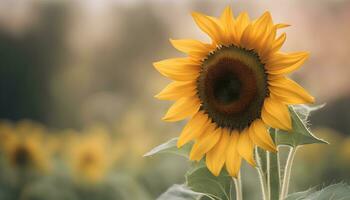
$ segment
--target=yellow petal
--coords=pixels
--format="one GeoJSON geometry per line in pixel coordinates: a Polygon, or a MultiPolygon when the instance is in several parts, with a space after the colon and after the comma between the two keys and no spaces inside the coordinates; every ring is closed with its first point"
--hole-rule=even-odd
{"type": "Polygon", "coordinates": [[[166,100],[175,100],[179,99],[183,97],[195,96],[196,90],[196,82],[194,81],[187,81],[183,82],[175,81],[166,86],[159,94],[158,93],[155,97],[159,99],[166,100]]]}
{"type": "Polygon", "coordinates": [[[282,46],[284,43],[286,39],[286,33],[282,33],[274,42],[272,46],[271,53],[273,53],[279,51],[282,46]]]}
{"type": "Polygon", "coordinates": [[[270,44],[265,45],[269,48],[264,49],[260,56],[261,56],[261,60],[263,63],[267,63],[270,58],[273,57],[276,52],[278,52],[284,43],[286,39],[286,35],[285,33],[281,34],[275,41],[276,30],[277,30],[275,26],[273,29],[274,34],[269,36],[273,36],[272,37],[268,39],[270,44]]]}
{"type": "Polygon", "coordinates": [[[243,157],[250,165],[255,166],[256,166],[256,163],[254,159],[253,153],[254,149],[254,145],[252,141],[249,136],[249,129],[246,128],[240,133],[238,142],[237,146],[238,152],[242,158],[243,157]]]}
{"type": "Polygon", "coordinates": [[[170,39],[171,44],[178,50],[187,54],[191,54],[193,52],[198,54],[199,53],[202,55],[206,55],[215,48],[213,45],[204,43],[196,40],[190,39],[174,40],[170,39]]]}
{"type": "Polygon", "coordinates": [[[262,120],[258,119],[251,124],[249,134],[250,137],[254,143],[255,144],[262,148],[271,152],[275,152],[277,151],[276,146],[273,141],[269,133],[268,132],[267,128],[263,122],[262,120]]]}
{"type": "Polygon", "coordinates": [[[171,106],[166,114],[163,118],[163,120],[168,121],[178,121],[190,116],[194,114],[198,111],[200,107],[200,103],[198,98],[196,97],[185,97],[178,100],[171,106]]]}
{"type": "Polygon", "coordinates": [[[224,45],[225,44],[232,44],[235,40],[236,38],[234,30],[234,23],[235,23],[232,11],[230,7],[231,6],[227,6],[223,12],[220,18],[221,23],[222,21],[225,37],[224,45]]]}
{"type": "Polygon", "coordinates": [[[274,128],[276,128],[284,130],[290,130],[292,126],[291,118],[287,106],[282,103],[279,101],[270,97],[269,97],[265,99],[261,115],[263,121],[270,126],[274,128]]]}
{"type": "MultiPolygon", "coordinates": [[[[207,53],[207,52],[196,51],[193,51],[189,52],[189,55],[190,57],[199,61],[201,61],[205,60],[210,53],[211,51],[207,53]]],[[[214,47],[213,50],[215,49],[214,47]]]]}
{"type": "Polygon", "coordinates": [[[273,26],[272,19],[272,18],[269,12],[265,12],[259,19],[249,26],[247,28],[243,33],[241,40],[241,45],[246,48],[249,49],[254,49],[259,52],[259,50],[265,47],[259,47],[263,40],[264,42],[268,36],[271,32],[273,26]]]}
{"type": "Polygon", "coordinates": [[[291,25],[287,24],[280,23],[275,25],[277,29],[285,28],[290,26],[291,25]]]}
{"type": "Polygon", "coordinates": [[[262,39],[262,38],[269,27],[272,27],[273,24],[271,14],[269,12],[265,12],[260,18],[258,18],[256,22],[254,22],[253,26],[253,30],[254,38],[255,40],[259,38],[262,39]]]}
{"type": "Polygon", "coordinates": [[[314,103],[315,101],[314,97],[310,95],[307,91],[298,84],[292,80],[286,77],[282,77],[269,81],[269,89],[272,94],[277,98],[283,102],[287,104],[297,104],[314,103]]]}
{"type": "Polygon", "coordinates": [[[297,52],[295,53],[287,53],[289,54],[283,53],[277,53],[272,56],[267,62],[265,66],[269,74],[284,74],[289,73],[295,70],[301,66],[305,61],[308,58],[309,54],[308,52],[297,52]]]}
{"type": "Polygon", "coordinates": [[[197,12],[193,12],[192,15],[193,18],[196,23],[200,29],[204,32],[209,35],[209,36],[214,42],[219,43],[224,40],[223,33],[222,29],[219,23],[211,17],[201,14],[197,12]]]}
{"type": "Polygon", "coordinates": [[[196,113],[192,119],[188,122],[182,131],[182,132],[179,138],[178,137],[177,147],[179,148],[188,142],[194,139],[197,139],[207,128],[210,123],[207,116],[201,111],[197,113],[196,113]]]}
{"type": "Polygon", "coordinates": [[[253,24],[249,24],[245,29],[242,34],[240,41],[240,46],[249,50],[253,49],[254,48],[250,45],[250,41],[252,37],[253,31],[253,24]]]}
{"type": "Polygon", "coordinates": [[[189,81],[194,80],[198,77],[200,69],[200,63],[195,61],[188,58],[171,58],[173,59],[168,59],[153,63],[154,66],[161,74],[174,80],[183,81],[189,81]]]}
{"type": "Polygon", "coordinates": [[[208,127],[206,131],[200,136],[193,146],[192,149],[190,153],[190,160],[194,160],[198,161],[201,160],[204,155],[216,145],[222,135],[222,132],[220,128],[217,128],[216,130],[216,125],[212,123],[208,126],[208,127]]]}
{"type": "Polygon", "coordinates": [[[238,131],[235,131],[231,132],[230,140],[227,151],[226,158],[226,168],[230,176],[237,177],[241,164],[241,158],[238,152],[237,147],[238,142],[239,138],[239,134],[238,131]]]}
{"type": "Polygon", "coordinates": [[[220,19],[223,23],[226,22],[230,22],[230,21],[234,22],[234,19],[232,10],[230,6],[226,6],[220,17],[220,19]]]}
{"type": "Polygon", "coordinates": [[[212,173],[213,175],[218,176],[225,162],[226,158],[226,152],[228,145],[230,141],[230,135],[228,130],[227,129],[223,129],[222,131],[222,135],[219,141],[206,155],[206,163],[208,168],[212,173]]]}
{"type": "Polygon", "coordinates": [[[247,27],[250,23],[249,15],[245,12],[241,12],[243,13],[240,13],[236,20],[235,27],[235,34],[237,38],[236,44],[238,44],[240,41],[243,33],[247,27]]]}
{"type": "Polygon", "coordinates": [[[272,26],[272,23],[266,27],[266,29],[265,33],[261,38],[263,39],[258,39],[257,43],[255,48],[258,50],[258,53],[262,62],[265,63],[265,62],[269,57],[269,56],[271,53],[273,48],[274,42],[276,35],[276,28],[272,26]]]}
{"type": "Polygon", "coordinates": [[[280,50],[286,39],[286,33],[282,33],[276,40],[275,38],[277,29],[289,26],[290,25],[282,24],[277,24],[272,27],[272,30],[270,35],[266,42],[268,42],[263,46],[268,47],[263,49],[263,52],[260,53],[262,62],[266,63],[270,55],[272,55],[280,50]]]}
{"type": "Polygon", "coordinates": [[[270,13],[269,12],[265,12],[253,25],[253,34],[251,37],[250,42],[253,47],[258,53],[260,57],[260,59],[264,59],[264,58],[271,48],[276,35],[276,31],[277,29],[273,24],[272,18],[270,13]]]}

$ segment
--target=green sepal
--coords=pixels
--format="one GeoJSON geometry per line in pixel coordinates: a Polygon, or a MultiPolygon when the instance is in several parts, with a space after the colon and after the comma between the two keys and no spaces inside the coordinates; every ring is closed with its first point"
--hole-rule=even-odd
{"type": "Polygon", "coordinates": [[[288,132],[283,130],[276,129],[277,134],[276,135],[276,144],[279,145],[287,145],[292,147],[296,147],[302,145],[319,143],[320,144],[328,144],[328,142],[316,137],[317,136],[313,135],[307,127],[307,118],[311,111],[315,110],[315,107],[310,107],[304,106],[302,107],[289,107],[289,111],[292,119],[292,130],[288,132]]]}

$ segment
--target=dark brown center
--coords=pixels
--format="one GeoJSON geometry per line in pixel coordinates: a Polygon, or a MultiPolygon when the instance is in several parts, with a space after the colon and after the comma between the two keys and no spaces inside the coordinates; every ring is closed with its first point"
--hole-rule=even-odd
{"type": "Polygon", "coordinates": [[[212,54],[203,62],[201,74],[198,79],[197,83],[198,93],[202,103],[202,108],[218,126],[233,129],[243,130],[245,127],[249,126],[251,122],[260,117],[262,104],[268,93],[267,88],[266,76],[263,65],[257,56],[254,52],[238,48],[230,45],[230,47],[223,47],[219,49],[212,54]]]}
{"type": "Polygon", "coordinates": [[[79,163],[79,167],[83,169],[87,169],[95,165],[97,162],[96,158],[93,154],[86,152],[82,157],[79,163]]]}
{"type": "Polygon", "coordinates": [[[20,146],[15,150],[14,155],[13,161],[15,165],[15,166],[22,167],[27,166],[29,165],[31,160],[30,158],[30,154],[28,150],[24,147],[20,146]]]}

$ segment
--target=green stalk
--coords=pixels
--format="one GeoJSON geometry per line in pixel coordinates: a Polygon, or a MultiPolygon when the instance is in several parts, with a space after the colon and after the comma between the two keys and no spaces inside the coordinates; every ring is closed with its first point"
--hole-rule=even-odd
{"type": "MultiPolygon", "coordinates": [[[[280,189],[280,174],[279,165],[278,154],[276,153],[267,152],[267,170],[268,178],[269,194],[270,200],[277,200],[279,199],[280,189]]],[[[274,141],[275,139],[276,130],[274,129],[270,130],[272,131],[271,136],[274,141]]]]}
{"type": "Polygon", "coordinates": [[[293,162],[296,152],[297,148],[291,147],[289,151],[289,152],[286,163],[285,167],[284,174],[281,191],[280,200],[286,199],[285,198],[288,194],[289,185],[291,172],[293,162]]]}
{"type": "Polygon", "coordinates": [[[267,180],[266,175],[266,152],[261,149],[257,147],[255,149],[256,160],[257,162],[257,166],[256,168],[258,172],[259,176],[260,183],[262,194],[263,200],[269,200],[268,191],[267,180]]]}
{"type": "Polygon", "coordinates": [[[233,180],[235,184],[236,196],[236,200],[243,200],[242,189],[241,175],[239,171],[237,178],[233,178],[233,180]]]}

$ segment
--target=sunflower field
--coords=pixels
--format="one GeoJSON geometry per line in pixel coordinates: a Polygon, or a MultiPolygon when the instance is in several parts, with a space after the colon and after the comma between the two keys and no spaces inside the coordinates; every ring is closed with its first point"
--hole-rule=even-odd
{"type": "Polygon", "coordinates": [[[0,200],[263,200],[350,200],[350,85],[349,36],[350,0],[325,0],[317,1],[287,0],[282,1],[174,0],[165,1],[153,0],[78,0],[66,1],[28,0],[24,1],[2,0],[0,4],[0,200]]]}

